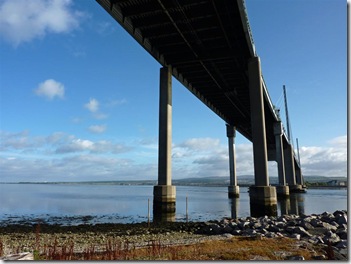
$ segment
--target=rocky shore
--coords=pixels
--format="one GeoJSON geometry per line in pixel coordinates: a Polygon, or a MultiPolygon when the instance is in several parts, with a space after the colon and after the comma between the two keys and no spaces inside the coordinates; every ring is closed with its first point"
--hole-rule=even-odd
{"type": "MultiPolygon", "coordinates": [[[[323,253],[314,254],[314,259],[327,259],[331,257],[337,260],[348,260],[347,233],[347,211],[336,211],[332,213],[325,212],[321,214],[303,215],[287,215],[276,217],[250,217],[234,219],[225,218],[219,221],[197,222],[152,223],[120,224],[104,224],[71,226],[49,225],[39,222],[34,225],[16,225],[0,226],[0,259],[11,259],[21,256],[19,252],[32,252],[38,248],[45,248],[54,240],[57,245],[66,245],[74,243],[74,251],[79,252],[93,245],[96,251],[102,250],[109,241],[118,242],[127,241],[137,247],[143,247],[154,241],[168,245],[177,245],[194,244],[210,240],[230,239],[234,237],[245,237],[259,240],[266,239],[275,239],[279,242],[279,238],[286,237],[293,239],[313,250],[313,245],[324,249],[323,253]]],[[[302,256],[292,256],[290,260],[304,259],[302,256]]]]}
{"type": "Polygon", "coordinates": [[[263,237],[274,238],[283,237],[287,237],[306,241],[312,244],[319,244],[324,246],[331,250],[330,254],[334,255],[335,259],[344,260],[348,260],[348,247],[347,238],[348,234],[347,219],[347,211],[336,211],[333,213],[325,212],[321,214],[303,215],[287,215],[276,217],[258,217],[260,218],[251,217],[235,219],[224,219],[220,221],[206,222],[199,232],[210,235],[227,234],[238,236],[245,236],[262,238],[263,237]]]}

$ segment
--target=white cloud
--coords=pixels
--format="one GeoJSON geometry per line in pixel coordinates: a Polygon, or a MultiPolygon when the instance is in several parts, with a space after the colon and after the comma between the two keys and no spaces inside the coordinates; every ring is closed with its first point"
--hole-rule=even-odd
{"type": "Polygon", "coordinates": [[[95,23],[95,25],[97,33],[103,36],[107,36],[115,32],[115,28],[113,24],[110,23],[112,22],[102,21],[100,22],[95,23]]]}
{"type": "Polygon", "coordinates": [[[106,125],[93,125],[89,127],[89,131],[93,133],[101,133],[105,132],[107,128],[106,125]]]}
{"type": "Polygon", "coordinates": [[[90,98],[89,102],[84,105],[84,107],[88,109],[90,112],[95,113],[99,110],[99,102],[94,98],[90,98]]]}
{"type": "Polygon", "coordinates": [[[51,100],[56,97],[62,99],[64,98],[65,90],[64,86],[63,84],[52,79],[49,79],[39,84],[37,88],[33,91],[39,96],[42,96],[47,98],[47,99],[51,100]]]}
{"type": "Polygon", "coordinates": [[[83,120],[82,118],[78,117],[73,117],[72,119],[71,117],[71,122],[77,124],[81,123],[83,120]]]}
{"type": "Polygon", "coordinates": [[[92,153],[109,153],[118,154],[128,152],[133,148],[126,145],[121,143],[121,144],[110,142],[111,141],[101,140],[103,141],[98,141],[95,143],[94,144],[92,151],[92,153]]]}
{"type": "MultiPolygon", "coordinates": [[[[157,179],[157,138],[135,140],[132,144],[120,143],[107,140],[94,140],[86,138],[81,138],[62,132],[57,132],[47,136],[33,136],[27,131],[15,133],[0,131],[0,165],[2,172],[2,180],[19,179],[24,180],[28,177],[42,175],[43,180],[60,180],[63,174],[68,180],[129,179],[157,179]]],[[[173,156],[173,178],[217,176],[229,176],[228,144],[221,144],[219,140],[214,138],[192,138],[173,146],[172,154],[179,153],[173,156]]],[[[300,147],[300,152],[303,175],[340,176],[346,176],[347,159],[346,136],[331,139],[325,147],[309,146],[300,147]]],[[[246,144],[236,144],[236,163],[237,175],[253,175],[253,162],[252,143],[246,144]]],[[[276,162],[269,162],[269,176],[277,175],[276,162]]]]}
{"type": "Polygon", "coordinates": [[[56,148],[55,153],[59,154],[63,154],[83,152],[91,153],[110,154],[110,153],[114,154],[118,154],[127,152],[131,150],[131,147],[129,147],[124,144],[120,144],[108,141],[98,141],[94,142],[89,140],[79,139],[74,138],[72,140],[65,142],[61,144],[56,148]]]}
{"type": "Polygon", "coordinates": [[[124,97],[123,99],[117,100],[109,100],[106,104],[106,106],[112,108],[112,107],[122,105],[127,103],[127,101],[124,97]]]}
{"type": "Polygon", "coordinates": [[[17,133],[11,133],[3,131],[0,131],[0,151],[6,151],[10,149],[21,150],[34,147],[33,146],[33,142],[30,142],[28,138],[30,132],[26,131],[22,131],[17,133]]]}
{"type": "Polygon", "coordinates": [[[101,119],[105,119],[109,116],[105,114],[100,112],[93,113],[93,118],[101,120],[101,119]]]}
{"type": "Polygon", "coordinates": [[[47,159],[54,154],[66,154],[83,152],[90,153],[94,153],[104,155],[125,153],[129,151],[133,148],[123,143],[117,143],[110,141],[102,140],[98,141],[94,141],[87,139],[83,139],[61,132],[56,132],[48,136],[31,136],[29,132],[25,131],[17,133],[13,133],[2,131],[0,131],[0,151],[10,153],[24,153],[40,155],[45,155],[47,159]]]}
{"type": "Polygon", "coordinates": [[[30,159],[23,158],[7,159],[0,157],[0,166],[2,169],[1,181],[70,181],[93,180],[122,180],[133,179],[134,175],[132,174],[133,170],[138,173],[144,171],[146,176],[150,176],[150,172],[154,171],[153,166],[147,165],[135,166],[131,160],[113,157],[106,158],[99,155],[84,154],[82,155],[67,156],[61,159],[43,159],[34,157],[30,159]]]}
{"type": "Polygon", "coordinates": [[[122,105],[128,102],[127,101],[126,99],[122,99],[118,100],[111,99],[106,102],[101,103],[95,98],[90,98],[89,102],[85,104],[84,103],[84,108],[88,109],[91,113],[93,118],[98,120],[105,119],[109,116],[108,115],[101,111],[100,108],[107,109],[105,108],[110,108],[110,109],[116,106],[122,105]]]}
{"type": "Polygon", "coordinates": [[[75,139],[70,142],[61,146],[58,148],[56,150],[57,153],[66,153],[75,152],[86,151],[90,151],[93,149],[94,143],[91,141],[89,140],[75,139]]]}
{"type": "Polygon", "coordinates": [[[74,11],[71,8],[72,0],[37,0],[33,1],[23,0],[3,0],[0,5],[0,36],[9,42],[16,46],[24,42],[29,42],[34,39],[43,37],[49,33],[66,33],[76,29],[79,25],[79,19],[84,15],[80,12],[74,11]]]}
{"type": "MultiPolygon", "coordinates": [[[[229,164],[228,149],[227,145],[221,145],[218,139],[204,138],[199,138],[195,139],[190,139],[178,144],[173,147],[173,154],[174,166],[181,166],[194,176],[225,176],[229,175],[229,164]],[[188,169],[191,165],[191,170],[188,169]]],[[[347,173],[347,136],[337,137],[328,141],[325,147],[313,146],[301,147],[300,152],[302,171],[303,175],[338,176],[342,176],[346,177],[347,173]]],[[[236,167],[237,175],[254,175],[253,155],[252,144],[236,144],[236,167]]],[[[276,162],[268,162],[269,176],[277,176],[277,166],[276,162]]]]}
{"type": "MultiPolygon", "coordinates": [[[[174,164],[180,167],[187,168],[187,171],[192,174],[189,176],[199,176],[203,177],[208,176],[229,176],[229,157],[227,144],[221,144],[220,140],[216,138],[192,138],[174,146],[172,151],[173,155],[174,164]]],[[[252,144],[236,144],[236,167],[237,175],[253,175],[253,163],[252,144]]],[[[175,169],[175,174],[182,170],[175,169]]]]}
{"type": "Polygon", "coordinates": [[[338,148],[340,147],[341,148],[346,148],[347,146],[347,135],[343,135],[345,136],[341,136],[334,138],[329,141],[328,140],[328,144],[338,148]]]}
{"type": "Polygon", "coordinates": [[[199,176],[203,177],[210,176],[222,176],[229,175],[229,168],[227,148],[226,146],[220,144],[220,140],[215,138],[191,138],[179,144],[173,146],[172,154],[174,161],[174,165],[178,167],[175,171],[175,176],[177,172],[182,174],[178,177],[185,177],[184,170],[190,173],[189,177],[199,176]],[[178,169],[181,167],[182,169],[178,169]]]}
{"type": "Polygon", "coordinates": [[[179,144],[173,146],[172,154],[173,158],[195,157],[199,155],[202,155],[208,152],[208,151],[213,152],[217,152],[217,151],[222,149],[223,146],[220,146],[220,141],[219,139],[207,138],[191,138],[179,144]]]}
{"type": "Polygon", "coordinates": [[[302,171],[303,175],[311,175],[334,176],[342,176],[346,177],[347,173],[347,135],[343,136],[337,137],[329,141],[326,147],[307,146],[300,147],[300,152],[302,171]]]}
{"type": "Polygon", "coordinates": [[[197,151],[211,150],[215,150],[216,148],[220,147],[220,141],[219,139],[207,138],[191,138],[179,145],[190,150],[197,151]]]}
{"type": "Polygon", "coordinates": [[[89,110],[92,114],[92,116],[93,118],[101,120],[101,119],[105,119],[109,116],[100,111],[100,102],[96,99],[94,98],[90,98],[89,102],[84,105],[85,108],[89,110]]]}

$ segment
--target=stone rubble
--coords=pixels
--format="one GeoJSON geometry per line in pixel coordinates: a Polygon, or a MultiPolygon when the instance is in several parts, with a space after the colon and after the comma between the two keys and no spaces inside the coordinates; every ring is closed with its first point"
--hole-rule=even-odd
{"type": "MultiPolygon", "coordinates": [[[[313,244],[321,244],[333,249],[334,258],[338,260],[348,260],[347,229],[347,210],[338,210],[333,213],[325,212],[321,214],[303,215],[285,215],[277,217],[270,217],[266,216],[257,218],[251,217],[233,219],[225,218],[220,221],[212,221],[206,222],[204,226],[199,230],[199,233],[210,235],[230,234],[236,236],[244,236],[260,238],[265,237],[269,238],[282,237],[282,236],[306,241],[313,244]]],[[[287,259],[291,260],[302,260],[298,255],[287,259]]],[[[316,259],[325,259],[325,256],[316,256],[316,259]]]]}

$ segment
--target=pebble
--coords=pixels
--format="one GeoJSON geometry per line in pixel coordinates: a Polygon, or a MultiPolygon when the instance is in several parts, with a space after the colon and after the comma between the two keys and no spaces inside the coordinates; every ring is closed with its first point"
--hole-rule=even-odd
{"type": "Polygon", "coordinates": [[[326,260],[326,256],[324,255],[319,255],[317,256],[313,256],[313,259],[316,260],[326,260]]]}
{"type": "Polygon", "coordinates": [[[301,236],[300,234],[293,234],[289,237],[291,238],[295,238],[294,239],[300,240],[301,236]]]}
{"type": "Polygon", "coordinates": [[[287,257],[287,260],[296,261],[300,260],[304,260],[306,259],[302,256],[291,256],[287,257]]]}

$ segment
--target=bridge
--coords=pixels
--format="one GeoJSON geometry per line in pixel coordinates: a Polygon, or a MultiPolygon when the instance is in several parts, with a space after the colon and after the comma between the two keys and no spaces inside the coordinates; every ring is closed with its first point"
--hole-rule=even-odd
{"type": "Polygon", "coordinates": [[[278,111],[272,103],[261,72],[260,59],[256,52],[245,6],[244,0],[96,0],[142,47],[162,65],[160,72],[159,158],[158,186],[154,186],[154,211],[171,212],[175,210],[176,191],[171,178],[172,95],[172,76],[221,118],[225,121],[228,139],[230,182],[228,189],[228,197],[239,197],[239,191],[236,177],[235,150],[235,136],[237,131],[253,143],[255,185],[250,187],[250,202],[276,206],[277,195],[287,196],[292,192],[303,190],[303,178],[299,162],[295,155],[293,146],[286,135],[278,111]],[[279,185],[274,187],[269,184],[268,169],[268,161],[277,161],[279,185]]]}

